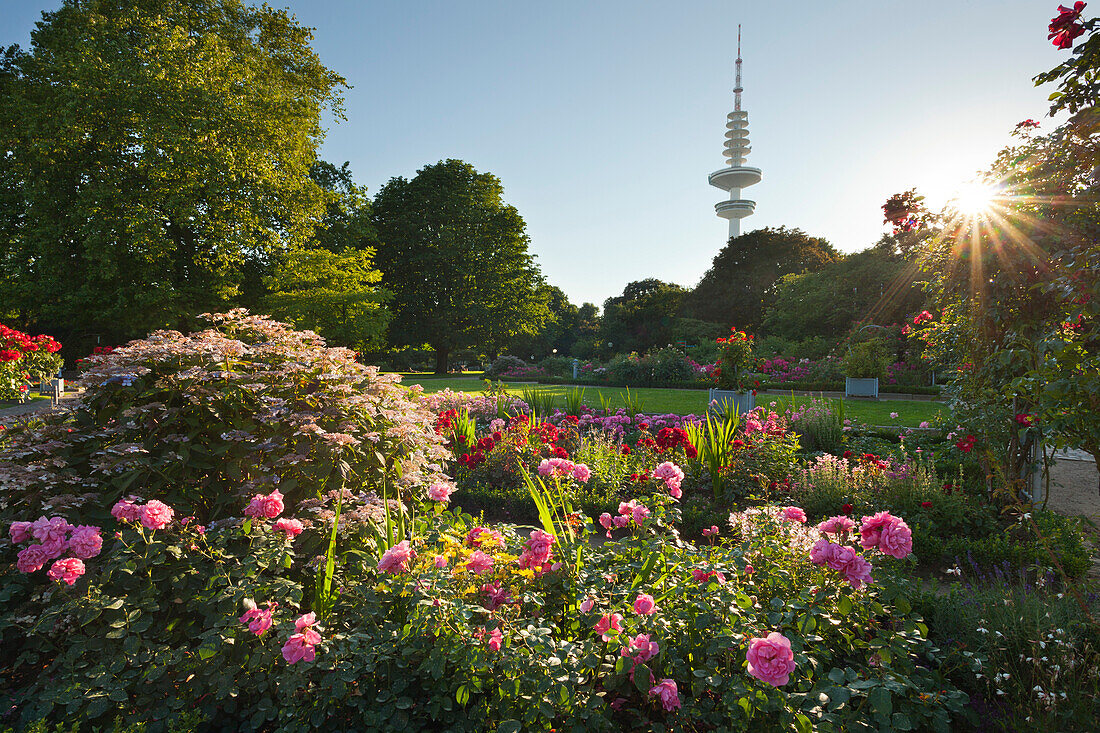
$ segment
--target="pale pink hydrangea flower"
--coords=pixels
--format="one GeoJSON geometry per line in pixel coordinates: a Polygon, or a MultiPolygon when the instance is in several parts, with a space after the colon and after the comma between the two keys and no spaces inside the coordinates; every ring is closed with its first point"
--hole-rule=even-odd
{"type": "Polygon", "coordinates": [[[411,548],[408,540],[403,540],[385,551],[377,566],[380,571],[393,574],[407,572],[409,562],[416,557],[415,551],[411,548]]]}
{"type": "Polygon", "coordinates": [[[435,482],[429,487],[428,494],[429,498],[435,501],[442,502],[448,502],[450,496],[454,489],[451,485],[443,482],[435,482]]]}
{"type": "Polygon", "coordinates": [[[140,520],[143,526],[151,530],[157,530],[162,529],[170,524],[174,515],[174,510],[169,506],[158,500],[150,500],[140,509],[141,513],[140,520]]]}
{"type": "Polygon", "coordinates": [[[649,693],[650,697],[658,697],[665,711],[670,712],[680,708],[681,704],[676,683],[672,679],[666,678],[650,688],[649,693]]]}
{"type": "Polygon", "coordinates": [[[492,569],[494,565],[495,561],[493,557],[479,550],[475,550],[469,557],[465,565],[468,570],[476,575],[480,575],[492,569]]]}
{"type": "Polygon", "coordinates": [[[604,613],[594,626],[594,631],[601,636],[604,642],[609,642],[612,638],[611,632],[622,632],[621,622],[623,621],[623,616],[617,613],[609,614],[604,613]]]}
{"type": "Polygon", "coordinates": [[[91,526],[79,526],[74,529],[68,545],[70,553],[74,556],[81,559],[89,559],[100,554],[102,547],[101,531],[99,527],[91,526]]]}
{"type": "Polygon", "coordinates": [[[770,632],[767,637],[750,639],[746,657],[748,663],[747,670],[750,675],[774,687],[786,685],[789,681],[789,677],[796,667],[789,639],[778,632],[770,632]]]}
{"type": "Polygon", "coordinates": [[[638,595],[633,605],[634,612],[638,615],[650,615],[654,613],[656,609],[655,599],[650,595],[642,593],[638,595]]]}
{"type": "Polygon", "coordinates": [[[47,574],[50,579],[61,582],[64,582],[71,586],[85,573],[85,566],[82,560],[70,557],[58,560],[54,562],[47,574]]]}
{"type": "Polygon", "coordinates": [[[291,539],[301,534],[304,530],[304,526],[302,522],[295,518],[280,518],[275,522],[273,526],[275,530],[285,532],[287,537],[291,539]]]}
{"type": "Polygon", "coordinates": [[[285,508],[283,500],[283,495],[276,489],[267,495],[258,494],[254,496],[244,511],[245,516],[260,519],[273,519],[283,512],[285,508]]]}

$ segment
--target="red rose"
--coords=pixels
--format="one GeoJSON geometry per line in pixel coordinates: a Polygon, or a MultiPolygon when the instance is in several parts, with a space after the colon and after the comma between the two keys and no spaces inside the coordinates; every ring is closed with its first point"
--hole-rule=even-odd
{"type": "Polygon", "coordinates": [[[921,502],[921,507],[927,509],[933,508],[932,507],[932,502],[928,501],[923,501],[925,502],[921,502]]]}
{"type": "Polygon", "coordinates": [[[853,504],[847,503],[841,506],[841,510],[842,514],[847,515],[851,515],[854,509],[853,504]]]}

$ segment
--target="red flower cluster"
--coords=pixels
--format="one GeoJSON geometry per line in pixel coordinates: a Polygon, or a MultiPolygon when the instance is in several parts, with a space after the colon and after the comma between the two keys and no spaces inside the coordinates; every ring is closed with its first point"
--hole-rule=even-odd
{"type": "Polygon", "coordinates": [[[110,354],[114,352],[115,348],[110,346],[96,346],[93,350],[93,355],[106,355],[110,354]]]}
{"type": "Polygon", "coordinates": [[[966,437],[956,442],[956,447],[964,453],[970,453],[976,444],[976,440],[975,436],[968,434],[966,437]]]}
{"type": "Polygon", "coordinates": [[[927,321],[931,321],[933,318],[932,314],[928,311],[924,310],[915,317],[913,319],[913,325],[919,325],[923,322],[927,321]]]}
{"type": "Polygon", "coordinates": [[[687,457],[692,458],[697,457],[698,453],[696,449],[690,442],[687,434],[684,429],[676,427],[666,427],[657,432],[656,439],[656,444],[659,452],[663,452],[667,450],[674,450],[678,448],[683,448],[687,457]]]}
{"type": "Polygon", "coordinates": [[[32,337],[27,334],[0,324],[0,362],[17,361],[25,354],[43,350],[51,354],[61,350],[61,344],[51,337],[44,334],[32,337]]]}
{"type": "Polygon", "coordinates": [[[1048,38],[1058,49],[1067,49],[1071,48],[1075,39],[1084,33],[1084,28],[1079,21],[1081,13],[1086,6],[1085,2],[1078,0],[1071,9],[1061,5],[1058,6],[1058,15],[1052,19],[1048,27],[1048,38]]]}
{"type": "Polygon", "coordinates": [[[1017,130],[1023,130],[1031,128],[1039,128],[1039,123],[1034,120],[1029,118],[1025,120],[1018,123],[1015,128],[1017,130]]]}
{"type": "Polygon", "coordinates": [[[436,434],[443,435],[454,430],[457,419],[457,409],[452,409],[439,414],[436,419],[434,427],[436,434]]]}
{"type": "Polygon", "coordinates": [[[724,338],[720,337],[716,339],[716,343],[720,344],[724,344],[750,341],[754,339],[754,336],[743,331],[739,331],[734,327],[733,327],[729,336],[724,338]]]}

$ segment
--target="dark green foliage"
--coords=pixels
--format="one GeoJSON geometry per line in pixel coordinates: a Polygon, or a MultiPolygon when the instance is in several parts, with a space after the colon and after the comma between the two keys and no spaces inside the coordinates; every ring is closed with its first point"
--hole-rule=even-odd
{"type": "Polygon", "coordinates": [[[800,230],[782,227],[754,230],[731,240],[715,257],[712,264],[699,283],[684,299],[680,315],[752,332],[759,329],[766,308],[775,296],[776,286],[782,276],[819,270],[837,259],[837,252],[826,240],[809,236],[800,230]]]}
{"type": "Polygon", "coordinates": [[[325,210],[326,194],[310,175],[323,134],[319,121],[326,108],[341,114],[339,92],[344,80],[324,67],[310,46],[311,34],[283,10],[246,6],[238,0],[144,0],[134,3],[68,1],[58,10],[47,13],[32,34],[30,51],[8,50],[0,79],[0,184],[0,268],[5,310],[16,314],[21,325],[63,324],[66,331],[52,331],[91,350],[86,333],[98,334],[112,345],[162,327],[189,328],[196,314],[237,302],[276,255],[306,243],[325,210]]]}
{"type": "Polygon", "coordinates": [[[547,304],[550,294],[528,250],[529,239],[520,212],[503,202],[503,187],[498,178],[488,173],[479,173],[470,165],[456,159],[422,167],[412,179],[392,178],[374,198],[373,214],[380,242],[375,263],[384,274],[384,286],[393,293],[390,343],[415,346],[427,343],[436,350],[436,373],[447,371],[449,353],[454,349],[478,345],[493,359],[517,336],[535,334],[549,315],[547,304]]]}

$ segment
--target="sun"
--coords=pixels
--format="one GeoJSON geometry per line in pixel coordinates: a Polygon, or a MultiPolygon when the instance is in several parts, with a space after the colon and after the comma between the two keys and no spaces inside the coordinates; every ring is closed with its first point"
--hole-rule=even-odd
{"type": "Polygon", "coordinates": [[[948,203],[961,215],[969,217],[979,217],[989,214],[994,207],[999,191],[998,187],[979,180],[968,182],[959,186],[948,203]]]}

